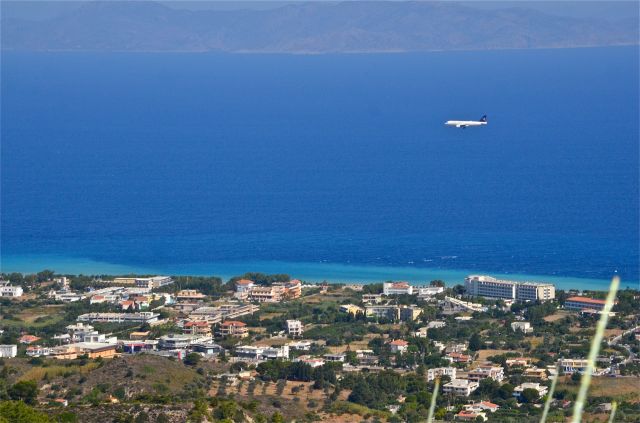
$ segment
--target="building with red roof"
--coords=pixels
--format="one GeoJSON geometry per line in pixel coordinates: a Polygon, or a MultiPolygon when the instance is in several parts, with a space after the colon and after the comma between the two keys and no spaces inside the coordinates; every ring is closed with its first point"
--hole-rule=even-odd
{"type": "Polygon", "coordinates": [[[392,353],[398,353],[402,354],[408,350],[409,343],[407,341],[401,340],[394,340],[389,343],[391,350],[392,353]]]}
{"type": "Polygon", "coordinates": [[[24,335],[20,337],[18,341],[22,344],[31,344],[31,343],[39,341],[41,338],[38,337],[33,335],[24,335]]]}
{"type": "Polygon", "coordinates": [[[564,306],[566,310],[571,310],[580,311],[584,309],[588,309],[600,311],[604,309],[606,301],[602,300],[585,297],[577,296],[566,298],[564,306]]]}

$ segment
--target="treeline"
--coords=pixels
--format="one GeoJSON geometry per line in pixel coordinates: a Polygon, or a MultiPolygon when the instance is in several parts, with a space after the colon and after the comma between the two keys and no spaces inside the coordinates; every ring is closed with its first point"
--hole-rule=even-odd
{"type": "Polygon", "coordinates": [[[291,280],[290,275],[286,274],[267,274],[256,272],[248,272],[242,275],[232,277],[229,281],[229,283],[233,288],[238,280],[245,279],[250,280],[260,285],[270,286],[276,282],[288,282],[291,280]]]}
{"type": "Polygon", "coordinates": [[[214,297],[218,297],[226,293],[230,288],[223,283],[221,278],[214,276],[174,276],[173,279],[175,283],[173,284],[167,285],[155,290],[159,292],[175,293],[181,290],[191,289],[199,291],[200,293],[214,297]]]}

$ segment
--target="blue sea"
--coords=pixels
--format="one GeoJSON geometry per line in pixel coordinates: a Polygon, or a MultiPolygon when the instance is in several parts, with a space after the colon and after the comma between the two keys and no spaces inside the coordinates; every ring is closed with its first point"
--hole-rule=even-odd
{"type": "Polygon", "coordinates": [[[461,281],[466,273],[479,273],[555,281],[562,286],[604,288],[617,271],[624,286],[638,287],[639,275],[639,89],[638,48],[613,48],[353,55],[292,55],[128,53],[2,53],[1,271],[37,271],[46,267],[66,273],[149,273],[230,275],[252,271],[280,272],[311,280],[370,281],[392,279],[461,281]],[[447,119],[476,119],[487,113],[490,124],[481,128],[456,129],[443,126],[447,119]]]}

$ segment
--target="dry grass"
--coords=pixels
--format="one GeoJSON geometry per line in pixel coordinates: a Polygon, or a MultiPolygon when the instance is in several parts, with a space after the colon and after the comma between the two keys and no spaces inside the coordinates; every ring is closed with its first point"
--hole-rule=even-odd
{"type": "Polygon", "coordinates": [[[562,319],[570,315],[571,315],[571,313],[565,310],[559,310],[552,314],[543,318],[546,322],[554,322],[562,319]]]}
{"type": "Polygon", "coordinates": [[[259,317],[260,321],[261,321],[274,318],[279,317],[285,314],[284,312],[272,312],[270,313],[261,313],[259,317]]]}
{"type": "Polygon", "coordinates": [[[489,349],[488,349],[486,350],[481,350],[477,352],[478,358],[474,361],[480,363],[486,361],[488,357],[513,352],[512,350],[489,349]]]}
{"type": "Polygon", "coordinates": [[[75,365],[73,366],[53,365],[45,367],[32,367],[19,377],[19,380],[32,380],[37,382],[43,379],[46,374],[49,378],[53,378],[67,374],[87,374],[98,367],[98,363],[90,362],[83,366],[79,366],[75,365]]]}
{"type": "Polygon", "coordinates": [[[528,337],[527,339],[531,344],[531,348],[534,349],[544,342],[544,337],[528,337]]]}
{"type": "MultiPolygon", "coordinates": [[[[640,377],[593,377],[591,381],[589,392],[589,397],[611,397],[617,400],[624,400],[636,403],[640,403],[640,377]]],[[[558,389],[565,389],[572,392],[578,392],[579,385],[570,384],[570,378],[567,376],[559,381],[558,389]]]]}

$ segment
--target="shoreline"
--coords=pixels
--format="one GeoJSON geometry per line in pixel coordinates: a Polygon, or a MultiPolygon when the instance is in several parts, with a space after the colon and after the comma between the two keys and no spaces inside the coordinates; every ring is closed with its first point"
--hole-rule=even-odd
{"type": "MultiPolygon", "coordinates": [[[[374,283],[392,280],[404,280],[412,283],[425,284],[435,279],[441,279],[448,285],[463,284],[465,277],[471,274],[481,274],[503,279],[526,281],[550,282],[560,289],[600,290],[607,291],[611,279],[589,278],[553,275],[539,275],[456,269],[423,268],[403,266],[381,266],[350,264],[267,261],[211,263],[172,264],[162,266],[134,266],[103,262],[80,257],[38,256],[17,256],[1,257],[0,270],[4,273],[34,273],[45,269],[49,269],[62,274],[88,275],[163,274],[178,276],[216,276],[225,280],[249,272],[276,273],[285,273],[302,280],[309,282],[350,283],[374,283]]],[[[622,289],[628,287],[638,289],[640,285],[639,281],[623,280],[621,284],[622,289]]]]}

